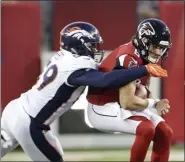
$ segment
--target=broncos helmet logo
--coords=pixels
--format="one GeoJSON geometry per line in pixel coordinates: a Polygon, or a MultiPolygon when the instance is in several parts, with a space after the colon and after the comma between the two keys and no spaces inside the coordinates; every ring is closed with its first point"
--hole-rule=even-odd
{"type": "Polygon", "coordinates": [[[155,35],[155,31],[152,26],[148,21],[147,23],[143,23],[139,31],[139,37],[140,37],[145,34],[148,35],[155,35]]]}
{"type": "Polygon", "coordinates": [[[73,27],[68,29],[66,32],[69,33],[76,30],[81,30],[81,28],[77,26],[75,26],[73,27]]]}

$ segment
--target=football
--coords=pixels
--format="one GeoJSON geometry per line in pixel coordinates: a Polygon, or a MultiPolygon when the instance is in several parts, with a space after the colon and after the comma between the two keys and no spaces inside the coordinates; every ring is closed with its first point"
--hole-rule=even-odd
{"type": "Polygon", "coordinates": [[[146,99],[147,97],[147,93],[148,93],[144,85],[140,84],[137,84],[136,88],[135,95],[141,98],[146,99]]]}

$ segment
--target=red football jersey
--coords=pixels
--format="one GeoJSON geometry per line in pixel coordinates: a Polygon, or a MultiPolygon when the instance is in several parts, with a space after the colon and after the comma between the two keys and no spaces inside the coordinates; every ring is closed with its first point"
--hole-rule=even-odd
{"type": "MultiPolygon", "coordinates": [[[[100,70],[105,72],[109,72],[117,68],[125,68],[125,69],[134,67],[144,65],[144,63],[137,52],[137,51],[130,41],[129,43],[125,44],[120,46],[107,56],[103,61],[99,67],[100,70]]],[[[117,88],[113,89],[95,88],[89,87],[88,96],[87,94],[87,99],[90,103],[98,105],[103,105],[110,102],[119,102],[119,89],[117,88]]],[[[141,78],[141,84],[146,85],[148,78],[149,77],[145,77],[141,78]]]]}

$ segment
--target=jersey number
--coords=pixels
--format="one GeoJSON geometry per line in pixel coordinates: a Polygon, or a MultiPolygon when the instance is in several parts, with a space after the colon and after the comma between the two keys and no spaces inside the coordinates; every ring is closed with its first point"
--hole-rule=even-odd
{"type": "MultiPolygon", "coordinates": [[[[58,71],[58,69],[56,65],[53,65],[49,67],[46,71],[46,73],[45,71],[43,77],[42,75],[43,79],[41,80],[43,80],[38,86],[37,84],[37,89],[40,90],[41,90],[54,80],[56,78],[58,71]]],[[[41,79],[40,77],[39,80],[41,79]]]]}

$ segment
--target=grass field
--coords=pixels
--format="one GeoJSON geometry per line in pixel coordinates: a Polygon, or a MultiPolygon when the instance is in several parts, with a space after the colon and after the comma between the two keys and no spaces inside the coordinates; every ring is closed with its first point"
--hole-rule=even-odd
{"type": "MultiPolygon", "coordinates": [[[[129,157],[130,155],[129,149],[116,149],[108,150],[103,149],[99,150],[64,150],[64,160],[67,161],[129,161],[129,157]]],[[[2,159],[0,160],[3,161],[31,161],[27,155],[26,155],[21,151],[18,151],[10,153],[2,159]]],[[[180,161],[184,161],[184,149],[182,148],[172,148],[170,156],[170,161],[174,161],[175,162],[180,161]]],[[[150,159],[150,155],[151,151],[148,151],[147,158],[146,156],[146,161],[149,161],[150,159]]]]}

